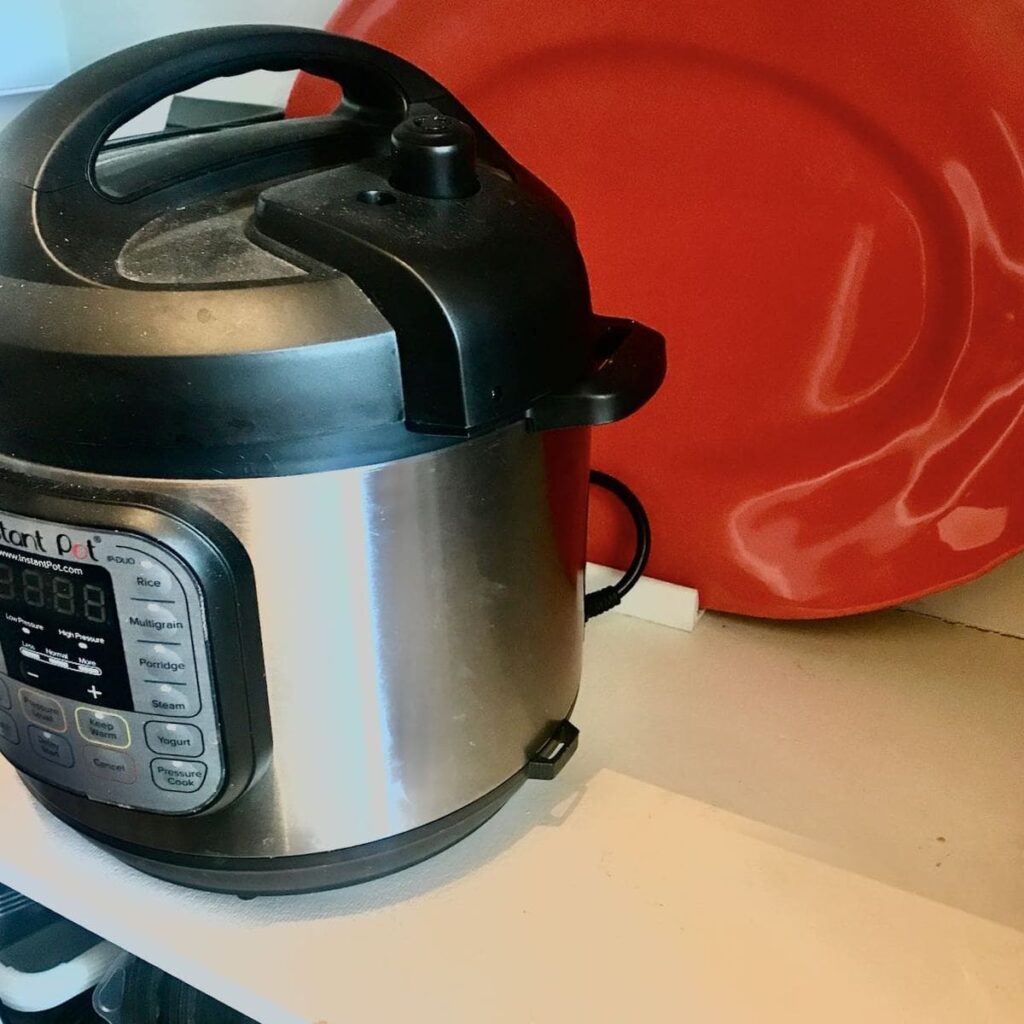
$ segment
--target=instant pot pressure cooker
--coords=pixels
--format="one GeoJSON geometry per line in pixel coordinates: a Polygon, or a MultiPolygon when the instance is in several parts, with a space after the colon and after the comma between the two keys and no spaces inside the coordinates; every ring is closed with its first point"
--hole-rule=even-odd
{"type": "Polygon", "coordinates": [[[0,747],[35,795],[57,816],[143,870],[187,885],[242,894],[311,890],[362,880],[415,862],[458,840],[491,815],[526,777],[551,777],[576,745],[570,715],[580,678],[590,428],[630,414],[657,390],[665,370],[662,338],[633,322],[595,317],[569,213],[439,85],[414,67],[370,45],[318,32],[250,26],[194,32],[146,43],[99,62],[56,86],[8,127],[0,140],[0,747]],[[344,100],[331,116],[243,125],[104,145],[117,128],[158,100],[211,78],[259,69],[303,69],[339,82],[344,100]]]}

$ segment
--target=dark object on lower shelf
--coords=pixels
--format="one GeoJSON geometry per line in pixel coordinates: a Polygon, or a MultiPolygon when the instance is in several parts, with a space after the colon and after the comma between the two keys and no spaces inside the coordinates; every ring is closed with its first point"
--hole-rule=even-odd
{"type": "Polygon", "coordinates": [[[88,1019],[99,1021],[105,1020],[119,1024],[257,1024],[259,1023],[142,960],[126,955],[96,990],[95,1005],[101,1016],[88,1019]]]}
{"type": "Polygon", "coordinates": [[[91,990],[80,992],[89,983],[85,977],[78,978],[74,970],[60,978],[60,967],[74,963],[80,964],[102,943],[98,937],[12,889],[0,885],[0,966],[7,972],[0,990],[0,1019],[6,1024],[103,1024],[92,1010],[91,990]],[[21,1006],[31,1005],[48,1008],[31,1011],[11,1008],[10,1003],[21,1006]]]}
{"type": "MultiPolygon", "coordinates": [[[[74,823],[76,829],[132,867],[163,880],[196,889],[248,897],[318,892],[364,882],[413,866],[445,850],[480,827],[504,805],[529,776],[530,766],[525,767],[492,791],[460,810],[419,828],[374,842],[321,854],[261,859],[225,858],[167,854],[157,856],[153,851],[130,843],[115,841],[74,823]]],[[[35,789],[30,779],[26,782],[54,815],[62,817],[59,811],[47,803],[45,793],[35,789]]],[[[575,749],[575,738],[566,753],[556,752],[559,769],[575,749]]]]}
{"type": "Polygon", "coordinates": [[[52,922],[55,918],[52,912],[12,889],[0,885],[0,948],[5,948],[52,922]]]}
{"type": "MultiPolygon", "coordinates": [[[[0,1018],[6,1024],[105,1024],[95,1012],[92,1003],[92,991],[90,990],[55,1009],[36,1013],[30,1013],[13,1010],[0,1005],[0,1018]]],[[[149,1024],[140,1020],[137,1024],[149,1024]]]]}

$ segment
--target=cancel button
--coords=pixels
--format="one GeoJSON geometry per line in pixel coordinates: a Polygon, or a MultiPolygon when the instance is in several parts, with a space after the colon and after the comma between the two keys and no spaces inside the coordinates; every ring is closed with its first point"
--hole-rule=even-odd
{"type": "Polygon", "coordinates": [[[85,751],[86,764],[93,773],[104,778],[126,784],[133,784],[137,779],[136,763],[130,756],[118,751],[96,746],[86,746],[85,751]]]}
{"type": "Polygon", "coordinates": [[[161,789],[166,791],[191,793],[200,789],[204,782],[207,774],[207,767],[204,763],[195,761],[182,761],[167,759],[154,759],[151,765],[152,776],[155,784],[161,789]]]}

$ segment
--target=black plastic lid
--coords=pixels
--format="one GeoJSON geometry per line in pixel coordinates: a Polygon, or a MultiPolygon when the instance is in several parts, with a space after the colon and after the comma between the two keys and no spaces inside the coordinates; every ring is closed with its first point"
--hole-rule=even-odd
{"type": "Polygon", "coordinates": [[[30,461],[104,473],[184,477],[276,475],[384,461],[422,452],[520,420],[539,428],[607,422],[633,410],[656,390],[664,370],[663,347],[654,333],[594,317],[570,216],[550,191],[513,161],[457,101],[421,71],[370,44],[318,32],[255,25],[185,33],[133,47],[81,71],[42,97],[0,136],[0,452],[30,461]],[[114,130],[157,100],[214,77],[258,69],[306,69],[340,82],[345,100],[331,116],[224,127],[183,137],[171,134],[102,147],[114,130]]]}

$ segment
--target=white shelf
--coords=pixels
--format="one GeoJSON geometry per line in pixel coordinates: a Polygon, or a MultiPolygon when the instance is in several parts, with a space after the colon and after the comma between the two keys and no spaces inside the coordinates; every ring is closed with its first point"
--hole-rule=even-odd
{"type": "Polygon", "coordinates": [[[554,784],[529,783],[491,823],[444,855],[392,878],[326,895],[244,902],[177,889],[130,872],[36,808],[8,768],[0,768],[0,806],[4,807],[1,880],[268,1024],[361,1021],[683,1021],[699,1024],[893,1022],[1018,1024],[1024,1017],[1024,799],[1024,642],[902,611],[832,623],[764,624],[708,614],[692,635],[625,616],[607,616],[590,626],[583,692],[576,717],[583,733],[578,756],[554,784]]]}

